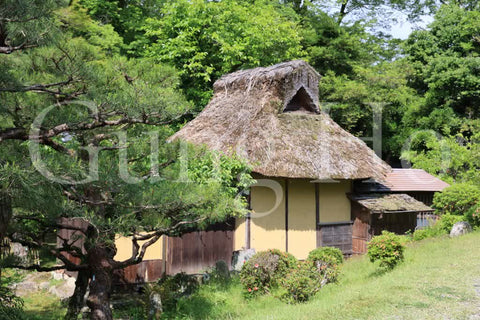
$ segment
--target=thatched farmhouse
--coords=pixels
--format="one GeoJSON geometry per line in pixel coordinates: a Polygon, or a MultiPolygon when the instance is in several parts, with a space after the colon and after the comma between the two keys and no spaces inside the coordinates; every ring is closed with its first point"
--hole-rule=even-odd
{"type": "Polygon", "coordinates": [[[364,142],[345,131],[326,114],[321,111],[318,100],[318,90],[319,74],[306,62],[298,60],[279,64],[271,67],[240,71],[224,76],[214,84],[214,96],[206,108],[173,137],[228,154],[236,154],[248,160],[253,166],[254,176],[259,183],[251,188],[250,199],[251,215],[235,222],[234,249],[251,248],[261,250],[276,248],[287,251],[302,259],[313,249],[319,246],[337,246],[347,253],[352,253],[352,203],[348,196],[353,190],[353,182],[373,178],[382,181],[391,170],[364,142]]]}
{"type": "MultiPolygon", "coordinates": [[[[253,167],[253,175],[258,183],[250,188],[249,197],[250,214],[246,218],[233,219],[211,226],[206,230],[187,233],[180,237],[164,237],[148,249],[144,261],[117,272],[116,283],[139,283],[157,280],[162,274],[174,274],[178,272],[197,273],[214,265],[217,260],[225,260],[230,268],[233,251],[253,248],[258,251],[274,248],[290,252],[300,259],[305,259],[310,251],[321,246],[339,247],[345,254],[364,253],[367,240],[385,229],[401,233],[416,228],[416,215],[420,212],[432,212],[428,206],[406,194],[406,188],[417,192],[440,188],[440,181],[425,181],[425,175],[415,171],[417,185],[410,185],[386,164],[362,141],[345,131],[320,109],[318,98],[319,74],[304,61],[291,61],[270,67],[240,71],[224,76],[214,84],[214,97],[202,112],[171,138],[184,140],[229,155],[235,154],[247,160],[253,167]]],[[[122,260],[130,256],[132,247],[130,238],[118,238],[116,244],[118,249],[116,258],[122,260]]]]}

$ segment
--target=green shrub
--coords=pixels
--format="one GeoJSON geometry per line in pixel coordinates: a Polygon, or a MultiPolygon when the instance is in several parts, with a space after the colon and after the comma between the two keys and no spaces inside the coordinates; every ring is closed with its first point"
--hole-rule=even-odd
{"type": "Polygon", "coordinates": [[[477,205],[477,206],[472,207],[465,213],[465,217],[468,222],[469,222],[471,226],[475,228],[479,228],[480,226],[480,206],[477,205]]]}
{"type": "Polygon", "coordinates": [[[309,254],[307,260],[312,261],[322,261],[329,264],[342,264],[344,261],[343,254],[341,250],[337,248],[331,247],[322,247],[312,250],[309,254]]]}
{"type": "Polygon", "coordinates": [[[440,235],[445,234],[445,232],[439,228],[434,225],[435,226],[429,226],[425,228],[421,229],[419,229],[414,232],[412,237],[414,241],[417,241],[422,240],[428,238],[435,237],[440,235]]]}
{"type": "Polygon", "coordinates": [[[0,320],[17,320],[26,319],[23,315],[23,306],[24,304],[22,299],[14,295],[12,291],[7,287],[0,283],[0,320]]]}
{"type": "Polygon", "coordinates": [[[454,224],[461,221],[465,221],[466,218],[464,216],[460,216],[449,214],[444,214],[438,219],[434,225],[421,229],[416,230],[413,234],[413,240],[416,241],[447,234],[450,232],[454,224]]]}
{"type": "Polygon", "coordinates": [[[387,231],[383,231],[381,235],[373,237],[371,241],[368,244],[368,255],[371,262],[380,261],[380,266],[385,268],[390,269],[394,268],[399,262],[403,261],[404,257],[403,254],[404,250],[404,246],[402,243],[402,239],[397,235],[393,233],[387,231]]]}
{"type": "Polygon", "coordinates": [[[315,268],[309,261],[299,263],[299,267],[292,270],[281,282],[283,290],[280,295],[280,299],[288,303],[306,302],[307,301],[318,292],[321,287],[322,278],[315,268]]]}
{"type": "Polygon", "coordinates": [[[307,261],[310,265],[314,266],[318,273],[320,274],[321,278],[326,280],[326,282],[334,282],[338,278],[339,272],[339,265],[343,263],[343,253],[338,248],[328,247],[320,247],[322,248],[317,248],[311,251],[308,256],[307,261]]]}
{"type": "Polygon", "coordinates": [[[454,224],[461,221],[465,221],[466,219],[464,215],[458,216],[457,215],[445,214],[440,217],[436,224],[441,231],[448,234],[451,230],[454,224]]]}
{"type": "Polygon", "coordinates": [[[181,297],[186,296],[191,294],[197,290],[199,285],[197,280],[194,276],[188,275],[185,273],[179,273],[173,276],[167,276],[160,279],[157,284],[148,289],[152,291],[158,292],[161,296],[162,304],[166,309],[171,309],[175,308],[177,302],[181,297]]]}
{"type": "Polygon", "coordinates": [[[253,295],[267,293],[274,287],[279,286],[279,280],[285,278],[292,270],[296,268],[298,261],[294,256],[276,249],[271,249],[266,251],[258,252],[243,265],[240,274],[240,280],[248,295],[253,295]]]}
{"type": "Polygon", "coordinates": [[[435,194],[432,207],[436,209],[439,214],[463,215],[473,206],[480,202],[480,188],[472,184],[466,183],[458,183],[446,188],[441,192],[435,194]]]}

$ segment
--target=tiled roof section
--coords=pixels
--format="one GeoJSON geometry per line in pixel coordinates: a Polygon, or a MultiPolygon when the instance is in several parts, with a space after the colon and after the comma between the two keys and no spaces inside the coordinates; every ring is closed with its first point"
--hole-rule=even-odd
{"type": "Polygon", "coordinates": [[[369,210],[373,213],[404,212],[415,212],[434,211],[432,209],[421,202],[416,200],[412,197],[405,194],[354,194],[350,195],[350,199],[358,203],[369,210]]]}
{"type": "Polygon", "coordinates": [[[402,192],[425,191],[435,192],[440,191],[449,186],[449,184],[433,176],[421,169],[393,169],[393,171],[387,174],[384,182],[380,183],[372,181],[366,181],[359,186],[359,191],[366,192],[402,192]]]}

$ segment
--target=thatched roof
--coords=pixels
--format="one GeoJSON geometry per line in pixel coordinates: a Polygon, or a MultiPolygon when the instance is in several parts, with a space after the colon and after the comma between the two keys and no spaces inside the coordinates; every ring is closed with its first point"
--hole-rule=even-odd
{"type": "Polygon", "coordinates": [[[358,203],[369,210],[372,213],[405,212],[410,212],[433,211],[432,209],[421,202],[406,194],[355,194],[348,196],[351,200],[358,203]]]}
{"type": "Polygon", "coordinates": [[[318,88],[319,74],[305,62],[299,60],[279,64],[271,67],[240,71],[224,76],[214,84],[214,96],[205,109],[170,139],[183,139],[196,144],[203,144],[212,149],[228,154],[234,153],[248,160],[254,166],[254,171],[266,176],[279,177],[322,179],[361,179],[373,177],[381,179],[391,168],[379,158],[374,153],[364,142],[345,131],[326,114],[320,111],[318,100],[318,88]]]}

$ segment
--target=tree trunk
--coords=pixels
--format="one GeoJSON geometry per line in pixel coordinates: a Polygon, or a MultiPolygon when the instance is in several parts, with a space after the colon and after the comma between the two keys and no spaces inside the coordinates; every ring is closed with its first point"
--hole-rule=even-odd
{"type": "MultiPolygon", "coordinates": [[[[11,200],[10,196],[6,193],[0,190],[0,259],[9,253],[9,247],[6,246],[10,243],[3,240],[6,235],[8,225],[12,216],[12,209],[11,200]]],[[[0,284],[1,282],[1,267],[0,269],[0,284]]]]}
{"type": "Polygon", "coordinates": [[[67,320],[74,320],[78,319],[78,317],[85,303],[84,299],[87,291],[89,278],[90,278],[89,272],[85,270],[80,270],[78,274],[75,284],[75,289],[73,295],[69,298],[68,309],[64,319],[67,320]]]}
{"type": "Polygon", "coordinates": [[[90,309],[90,319],[95,320],[112,320],[113,318],[110,306],[110,295],[112,283],[112,268],[110,256],[111,254],[109,249],[104,247],[96,247],[88,251],[88,261],[91,268],[92,275],[89,287],[89,293],[87,301],[87,305],[90,309]]]}
{"type": "Polygon", "coordinates": [[[12,211],[11,200],[10,196],[4,192],[0,191],[0,239],[1,241],[5,237],[8,225],[10,221],[12,215],[12,211]]]}

